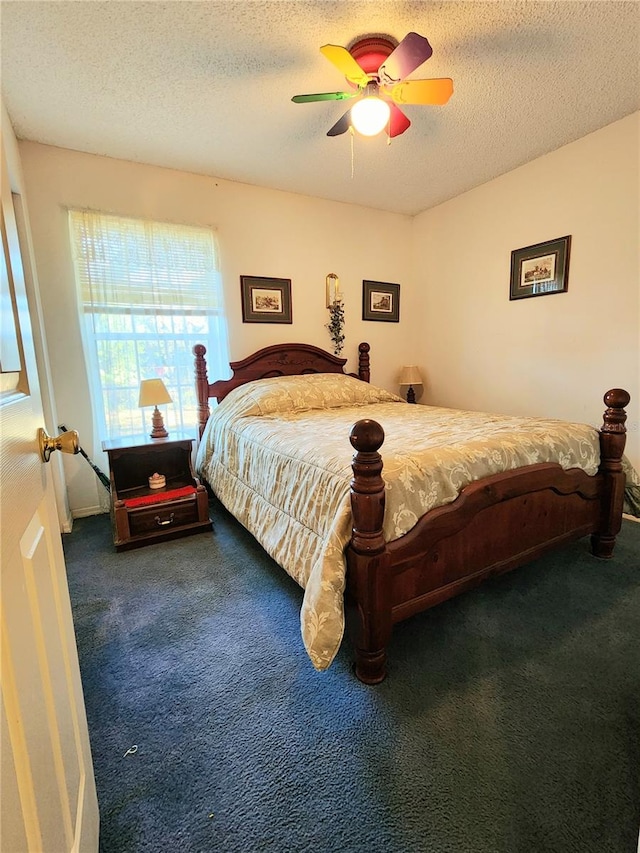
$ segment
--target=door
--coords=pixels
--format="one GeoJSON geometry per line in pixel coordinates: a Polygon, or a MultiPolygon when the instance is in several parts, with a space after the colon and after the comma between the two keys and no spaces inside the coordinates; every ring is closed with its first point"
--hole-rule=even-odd
{"type": "Polygon", "coordinates": [[[2,136],[2,329],[0,352],[0,497],[1,599],[0,604],[1,682],[2,702],[0,706],[1,792],[0,850],[4,853],[97,851],[99,818],[87,726],[65,568],[51,474],[39,456],[38,429],[44,425],[11,184],[12,170],[19,168],[11,142],[2,136]]]}

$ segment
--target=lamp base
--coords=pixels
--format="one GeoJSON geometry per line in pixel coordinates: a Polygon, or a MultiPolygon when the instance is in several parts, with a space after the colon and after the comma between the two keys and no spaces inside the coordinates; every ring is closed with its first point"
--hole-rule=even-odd
{"type": "Polygon", "coordinates": [[[149,436],[153,439],[167,438],[169,434],[164,425],[162,414],[156,406],[153,413],[152,420],[152,430],[149,436]]]}
{"type": "Polygon", "coordinates": [[[408,403],[411,403],[415,404],[416,402],[415,392],[413,388],[413,386],[409,385],[406,398],[408,403]]]}

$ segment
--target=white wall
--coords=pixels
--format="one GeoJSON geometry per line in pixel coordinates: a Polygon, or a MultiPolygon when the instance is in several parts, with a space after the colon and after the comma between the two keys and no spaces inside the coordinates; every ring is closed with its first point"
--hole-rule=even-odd
{"type": "Polygon", "coordinates": [[[624,387],[632,394],[628,423],[627,455],[640,470],[640,356],[639,133],[640,113],[636,113],[414,218],[414,277],[417,290],[422,293],[422,338],[419,362],[428,379],[422,402],[508,413],[556,417],[601,425],[603,408],[602,395],[611,387],[624,387]],[[567,293],[509,301],[510,251],[569,234],[573,236],[567,293]]]}
{"type": "MultiPolygon", "coordinates": [[[[626,387],[634,398],[629,409],[628,455],[640,469],[640,335],[638,123],[637,113],[414,218],[407,217],[26,142],[19,145],[28,194],[55,401],[60,421],[79,430],[84,448],[106,469],[106,460],[90,440],[93,433],[86,375],[82,358],[65,208],[88,207],[122,214],[216,227],[220,241],[232,360],[277,341],[307,341],[330,350],[324,295],[325,274],[337,272],[345,295],[348,368],[355,369],[358,341],[367,340],[372,344],[373,381],[396,392],[399,366],[417,362],[426,380],[422,402],[601,423],[603,392],[612,387],[626,387]],[[568,293],[509,302],[510,251],[571,233],[572,239],[568,293]],[[293,325],[242,324],[239,277],[243,274],[292,278],[293,325]],[[361,321],[361,281],[368,278],[401,283],[401,323],[394,324],[361,321]]],[[[64,459],[71,507],[76,514],[96,509],[101,489],[89,467],[77,458],[64,459]]]]}
{"type": "MultiPolygon", "coordinates": [[[[80,153],[23,141],[20,147],[29,198],[44,317],[49,346],[54,393],[60,422],[79,430],[83,447],[105,471],[108,464],[99,447],[92,446],[93,427],[86,372],[83,361],[66,214],[67,207],[92,208],[124,215],[215,227],[219,238],[232,360],[241,358],[263,346],[284,341],[310,342],[330,351],[331,342],[324,326],[329,319],[325,304],[325,276],[332,271],[338,274],[345,299],[346,341],[343,357],[349,357],[349,370],[357,369],[357,345],[366,339],[372,346],[372,381],[397,392],[397,375],[402,364],[415,362],[418,330],[415,289],[411,287],[411,221],[408,217],[190,174],[80,153]],[[242,324],[239,275],[275,276],[292,279],[293,325],[242,324]],[[401,284],[401,321],[397,324],[361,321],[362,279],[396,282],[401,284]]],[[[71,507],[76,515],[96,511],[102,488],[87,464],[78,457],[64,459],[71,507]]]]}

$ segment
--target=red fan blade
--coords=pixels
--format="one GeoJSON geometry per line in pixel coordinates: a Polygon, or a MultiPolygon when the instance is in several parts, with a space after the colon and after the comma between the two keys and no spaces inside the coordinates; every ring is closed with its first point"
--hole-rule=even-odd
{"type": "Polygon", "coordinates": [[[393,99],[396,103],[405,104],[440,105],[446,104],[453,92],[453,82],[451,78],[436,78],[432,79],[403,81],[385,89],[385,94],[393,99]]]}
{"type": "Polygon", "coordinates": [[[389,137],[393,138],[400,135],[406,131],[411,124],[410,120],[407,117],[394,103],[389,103],[390,110],[389,133],[389,137]]]}
{"type": "Polygon", "coordinates": [[[432,56],[432,49],[427,39],[414,32],[409,32],[380,67],[378,73],[381,83],[389,85],[398,82],[406,77],[432,56]]]}
{"type": "Polygon", "coordinates": [[[351,110],[349,109],[334,125],[327,133],[327,136],[336,136],[345,133],[351,126],[351,110]]]}
{"type": "Polygon", "coordinates": [[[369,78],[346,48],[339,46],[328,44],[320,48],[321,53],[335,65],[348,81],[359,87],[367,86],[369,78]]]}

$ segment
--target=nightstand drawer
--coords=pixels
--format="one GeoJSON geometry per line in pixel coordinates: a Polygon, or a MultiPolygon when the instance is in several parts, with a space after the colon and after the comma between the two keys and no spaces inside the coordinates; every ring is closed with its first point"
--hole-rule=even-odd
{"type": "Polygon", "coordinates": [[[155,532],[168,531],[175,527],[199,522],[196,499],[186,501],[161,503],[148,507],[129,511],[129,523],[131,536],[136,536],[155,532]]]}

